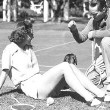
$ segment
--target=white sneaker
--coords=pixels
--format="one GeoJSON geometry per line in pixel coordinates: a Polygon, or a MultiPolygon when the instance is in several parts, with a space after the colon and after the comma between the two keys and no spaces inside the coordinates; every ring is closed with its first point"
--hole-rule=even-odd
{"type": "Polygon", "coordinates": [[[101,100],[100,102],[99,100],[95,98],[95,100],[94,98],[91,104],[91,106],[96,106],[100,104],[101,104],[101,100]]]}

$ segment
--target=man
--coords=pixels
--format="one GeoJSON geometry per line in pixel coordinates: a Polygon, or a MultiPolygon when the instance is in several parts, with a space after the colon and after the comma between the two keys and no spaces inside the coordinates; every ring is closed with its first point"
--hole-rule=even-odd
{"type": "Polygon", "coordinates": [[[110,82],[110,45],[109,47],[110,43],[110,27],[109,29],[110,25],[110,1],[108,0],[107,1],[103,0],[89,0],[89,10],[93,16],[94,17],[90,19],[86,27],[80,32],[78,30],[74,21],[70,21],[68,25],[68,28],[69,26],[71,33],[72,31],[73,36],[78,43],[82,43],[86,41],[88,39],[92,40],[95,39],[99,39],[97,38],[101,39],[101,42],[99,43],[101,47],[102,54],[105,65],[107,77],[107,82],[110,82]]]}

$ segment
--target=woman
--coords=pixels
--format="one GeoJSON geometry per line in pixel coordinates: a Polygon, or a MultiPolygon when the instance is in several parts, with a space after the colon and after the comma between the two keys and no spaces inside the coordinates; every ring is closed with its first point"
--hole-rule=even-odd
{"type": "Polygon", "coordinates": [[[39,71],[39,67],[37,59],[34,52],[32,48],[31,41],[33,38],[32,28],[32,24],[28,21],[26,21],[18,23],[17,28],[17,29],[12,32],[10,37],[9,38],[9,39],[11,43],[8,45],[6,47],[3,52],[2,57],[2,71],[0,77],[0,87],[1,89],[6,78],[6,75],[9,75],[10,79],[11,79],[15,86],[15,87],[19,87],[26,95],[32,97],[36,99],[44,99],[52,95],[52,93],[56,88],[58,84],[60,88],[58,89],[60,89],[64,87],[64,84],[61,83],[61,81],[64,77],[66,82],[72,90],[74,90],[84,98],[90,106],[95,106],[101,104],[102,99],[103,100],[106,101],[110,101],[110,99],[108,95],[107,95],[101,90],[94,85],[93,84],[93,83],[89,81],[81,71],[76,68],[76,66],[67,62],[63,62],[63,63],[57,65],[46,72],[42,75],[41,75],[39,71]]]}

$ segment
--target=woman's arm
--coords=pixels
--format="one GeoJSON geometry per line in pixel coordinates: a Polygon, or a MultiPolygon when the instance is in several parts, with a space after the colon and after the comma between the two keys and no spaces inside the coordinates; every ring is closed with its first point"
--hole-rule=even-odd
{"type": "Polygon", "coordinates": [[[1,89],[6,79],[7,75],[9,72],[9,70],[7,68],[5,71],[4,69],[1,73],[0,78],[0,89],[1,89]]]}
{"type": "Polygon", "coordinates": [[[68,25],[69,28],[75,40],[79,43],[85,42],[88,38],[88,33],[93,30],[93,18],[88,21],[90,22],[88,22],[86,27],[80,32],[78,30],[74,21],[71,21],[68,25]],[[73,23],[72,24],[72,22],[73,22],[73,23]]]}

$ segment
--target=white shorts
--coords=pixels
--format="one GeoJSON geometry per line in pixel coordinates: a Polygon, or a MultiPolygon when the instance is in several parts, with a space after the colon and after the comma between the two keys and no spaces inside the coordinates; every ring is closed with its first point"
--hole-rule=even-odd
{"type": "Polygon", "coordinates": [[[40,74],[35,74],[34,76],[25,81],[21,82],[21,89],[26,95],[31,97],[35,99],[38,99],[38,94],[39,82],[41,78],[42,75],[40,74]]]}

